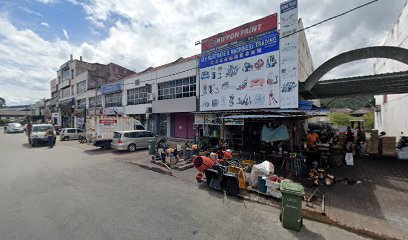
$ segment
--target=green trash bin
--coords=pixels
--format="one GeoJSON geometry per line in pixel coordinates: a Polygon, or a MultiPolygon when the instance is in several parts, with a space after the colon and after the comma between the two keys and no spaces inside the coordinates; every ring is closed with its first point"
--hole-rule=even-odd
{"type": "Polygon", "coordinates": [[[303,220],[301,215],[302,203],[304,196],[304,189],[302,185],[294,182],[286,181],[282,181],[280,185],[280,190],[282,194],[282,211],[280,217],[283,227],[293,230],[300,231],[303,223],[303,220]]]}
{"type": "Polygon", "coordinates": [[[150,140],[148,141],[149,147],[149,154],[151,155],[155,155],[156,153],[156,140],[150,140]]]}

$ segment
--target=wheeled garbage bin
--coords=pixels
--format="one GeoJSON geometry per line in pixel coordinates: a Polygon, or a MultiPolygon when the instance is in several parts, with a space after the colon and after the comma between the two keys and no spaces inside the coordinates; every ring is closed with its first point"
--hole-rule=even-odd
{"type": "Polygon", "coordinates": [[[149,151],[148,151],[150,155],[155,155],[156,153],[156,140],[150,140],[148,141],[149,147],[149,151]]]}
{"type": "Polygon", "coordinates": [[[280,215],[280,219],[282,223],[283,227],[296,231],[300,231],[303,223],[303,220],[301,215],[302,201],[304,197],[304,189],[302,185],[294,182],[286,181],[282,181],[280,185],[280,190],[282,194],[282,211],[280,215]]]}

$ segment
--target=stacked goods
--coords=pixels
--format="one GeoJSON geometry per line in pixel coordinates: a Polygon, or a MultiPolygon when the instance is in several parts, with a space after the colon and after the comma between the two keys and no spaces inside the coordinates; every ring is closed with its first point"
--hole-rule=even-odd
{"type": "Polygon", "coordinates": [[[379,153],[379,143],[378,130],[372,130],[370,139],[367,139],[367,153],[373,155],[378,155],[379,153]]]}
{"type": "Polygon", "coordinates": [[[384,136],[380,138],[381,154],[384,156],[395,156],[396,148],[396,137],[388,136],[384,136]]]}

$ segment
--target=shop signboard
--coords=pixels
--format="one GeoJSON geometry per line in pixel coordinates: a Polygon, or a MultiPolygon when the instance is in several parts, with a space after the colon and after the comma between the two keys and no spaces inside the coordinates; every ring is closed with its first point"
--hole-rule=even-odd
{"type": "Polygon", "coordinates": [[[281,37],[280,48],[280,90],[281,108],[298,108],[298,86],[299,64],[299,36],[296,32],[298,29],[298,4],[297,0],[290,0],[282,3],[280,6],[280,33],[281,37]]]}
{"type": "Polygon", "coordinates": [[[59,118],[59,113],[57,112],[53,113],[51,113],[51,117],[54,118],[59,118]]]}
{"type": "Polygon", "coordinates": [[[242,126],[244,125],[244,119],[233,119],[226,118],[222,119],[224,120],[224,125],[227,126],[231,126],[235,125],[242,126]]]}
{"type": "Polygon", "coordinates": [[[52,92],[56,92],[57,90],[57,81],[55,78],[51,80],[50,83],[50,91],[52,92]]]}
{"type": "Polygon", "coordinates": [[[99,122],[100,124],[109,125],[115,124],[117,123],[117,119],[100,119],[99,122]]]}
{"type": "Polygon", "coordinates": [[[249,40],[245,40],[231,47],[205,54],[204,53],[200,59],[200,111],[247,109],[280,108],[279,85],[279,34],[275,31],[263,33],[249,40]]]}
{"type": "Polygon", "coordinates": [[[195,119],[194,124],[197,125],[222,125],[222,120],[218,115],[210,114],[195,114],[195,119]]]}
{"type": "Polygon", "coordinates": [[[233,42],[243,39],[269,31],[276,30],[277,28],[277,15],[276,13],[257,20],[240,26],[230,30],[218,34],[202,40],[201,42],[202,52],[207,50],[216,48],[227,44],[233,42]]]}
{"type": "Polygon", "coordinates": [[[123,107],[107,107],[103,109],[103,114],[106,115],[124,115],[125,113],[125,108],[123,107]]]}
{"type": "Polygon", "coordinates": [[[101,87],[101,93],[104,94],[108,94],[122,91],[122,81],[119,81],[119,82],[103,85],[101,87]]]}

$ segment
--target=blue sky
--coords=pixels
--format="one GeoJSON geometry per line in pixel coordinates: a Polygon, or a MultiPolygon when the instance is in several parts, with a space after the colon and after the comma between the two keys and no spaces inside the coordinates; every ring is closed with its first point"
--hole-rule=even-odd
{"type": "MultiPolygon", "coordinates": [[[[261,0],[208,0],[204,1],[192,0],[18,0],[0,0],[0,96],[5,98],[9,105],[32,103],[41,98],[49,97],[49,81],[56,77],[56,70],[73,54],[75,59],[83,56],[84,61],[104,63],[113,62],[136,71],[141,71],[151,66],[156,66],[199,53],[201,47],[193,45],[196,41],[279,11],[279,1],[261,0]]],[[[397,19],[406,0],[381,0],[367,7],[309,30],[306,33],[315,67],[339,53],[361,47],[381,45],[397,19]]],[[[306,26],[350,9],[368,1],[364,0],[337,1],[333,0],[319,1],[318,6],[315,0],[299,0],[299,15],[306,26]]],[[[364,74],[372,74],[372,62],[363,61],[340,67],[329,73],[326,77],[337,77],[364,74]]]]}

